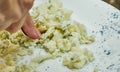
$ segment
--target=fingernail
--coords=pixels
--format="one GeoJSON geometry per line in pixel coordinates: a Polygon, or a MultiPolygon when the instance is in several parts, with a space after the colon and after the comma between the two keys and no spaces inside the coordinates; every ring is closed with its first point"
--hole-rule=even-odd
{"type": "Polygon", "coordinates": [[[38,29],[35,28],[34,31],[36,32],[33,33],[36,40],[37,39],[40,37],[40,31],[39,33],[38,29]]]}

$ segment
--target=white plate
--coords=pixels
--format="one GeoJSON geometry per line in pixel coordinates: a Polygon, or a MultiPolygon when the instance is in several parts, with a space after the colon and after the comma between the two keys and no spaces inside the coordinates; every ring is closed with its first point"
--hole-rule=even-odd
{"type": "MultiPolygon", "coordinates": [[[[83,24],[87,27],[87,32],[88,30],[89,35],[95,35],[96,37],[96,41],[92,44],[85,46],[94,53],[95,59],[93,62],[88,64],[81,69],[77,70],[71,70],[66,67],[63,66],[60,60],[60,59],[53,60],[49,60],[44,62],[38,67],[39,69],[39,71],[37,72],[93,72],[95,66],[97,66],[99,71],[100,72],[120,72],[120,14],[119,10],[118,10],[111,6],[105,3],[100,0],[61,0],[63,3],[64,7],[74,11],[72,12],[74,12],[71,18],[78,21],[83,24]]],[[[34,4],[34,6],[46,1],[47,0],[36,0],[34,4]]]]}

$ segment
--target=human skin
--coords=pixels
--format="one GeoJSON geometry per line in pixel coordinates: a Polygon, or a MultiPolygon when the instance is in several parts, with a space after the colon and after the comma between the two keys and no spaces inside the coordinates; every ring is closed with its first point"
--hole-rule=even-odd
{"type": "Polygon", "coordinates": [[[0,31],[2,30],[6,30],[12,33],[13,33],[19,30],[20,29],[22,29],[23,33],[29,37],[34,39],[38,39],[40,34],[38,30],[34,25],[34,23],[33,23],[31,18],[29,14],[29,11],[33,4],[33,1],[35,0],[0,0],[0,31]]]}
{"type": "Polygon", "coordinates": [[[120,0],[102,0],[112,5],[120,10],[120,0]]]}

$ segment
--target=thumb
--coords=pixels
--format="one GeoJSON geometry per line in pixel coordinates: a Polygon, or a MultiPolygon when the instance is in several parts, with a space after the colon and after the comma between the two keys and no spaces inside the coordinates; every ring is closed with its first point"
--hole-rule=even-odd
{"type": "Polygon", "coordinates": [[[36,27],[35,27],[33,22],[29,14],[28,15],[26,18],[25,24],[22,26],[22,30],[24,33],[25,34],[29,37],[33,39],[38,39],[40,35],[40,33],[36,27]]]}

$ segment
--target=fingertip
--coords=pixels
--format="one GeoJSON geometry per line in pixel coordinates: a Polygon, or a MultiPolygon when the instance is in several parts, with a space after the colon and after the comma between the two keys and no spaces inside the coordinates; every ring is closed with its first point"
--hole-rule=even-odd
{"type": "Polygon", "coordinates": [[[35,39],[39,39],[41,34],[40,33],[38,30],[39,29],[34,28],[34,29],[27,31],[29,30],[27,30],[23,27],[22,26],[22,30],[24,34],[30,38],[35,39]]]}
{"type": "Polygon", "coordinates": [[[26,20],[26,21],[22,27],[22,30],[24,34],[33,39],[39,39],[41,34],[40,34],[39,30],[35,27],[33,22],[29,14],[28,13],[26,20]]]}
{"type": "Polygon", "coordinates": [[[34,32],[30,35],[29,36],[30,38],[35,39],[39,39],[40,37],[40,33],[36,27],[33,31],[34,32]]]}

